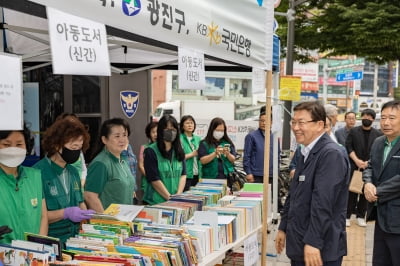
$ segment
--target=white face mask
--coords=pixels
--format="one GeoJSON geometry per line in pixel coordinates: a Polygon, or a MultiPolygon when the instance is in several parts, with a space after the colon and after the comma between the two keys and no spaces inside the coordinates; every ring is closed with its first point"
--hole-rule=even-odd
{"type": "Polygon", "coordinates": [[[222,131],[218,131],[214,130],[213,133],[213,137],[217,140],[219,140],[224,136],[224,132],[222,131]]]}
{"type": "Polygon", "coordinates": [[[16,167],[20,165],[25,159],[26,155],[26,149],[24,149],[16,147],[9,147],[1,149],[0,150],[0,164],[2,164],[8,167],[16,167]]]}

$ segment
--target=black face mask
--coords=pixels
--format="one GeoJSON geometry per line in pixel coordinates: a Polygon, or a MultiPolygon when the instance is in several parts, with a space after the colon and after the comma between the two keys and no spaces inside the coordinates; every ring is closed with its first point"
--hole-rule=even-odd
{"type": "Polygon", "coordinates": [[[65,147],[63,147],[62,152],[60,154],[63,159],[67,164],[71,164],[76,162],[79,159],[81,150],[71,150],[65,147]]]}
{"type": "Polygon", "coordinates": [[[163,136],[163,140],[169,142],[173,142],[175,139],[177,135],[177,131],[172,129],[165,129],[163,133],[164,133],[163,136]]]}
{"type": "Polygon", "coordinates": [[[372,121],[368,119],[362,119],[362,125],[365,127],[370,127],[372,125],[372,121]]]}

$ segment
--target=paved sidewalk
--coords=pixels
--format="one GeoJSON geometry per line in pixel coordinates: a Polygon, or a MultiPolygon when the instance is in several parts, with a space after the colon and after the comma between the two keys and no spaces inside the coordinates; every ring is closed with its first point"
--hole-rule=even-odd
{"type": "MultiPolygon", "coordinates": [[[[374,222],[369,222],[366,227],[362,227],[358,226],[355,219],[351,219],[351,226],[346,228],[347,234],[348,255],[343,259],[343,266],[372,266],[372,258],[373,238],[374,222]]],[[[290,260],[284,253],[276,256],[274,241],[277,231],[277,225],[273,225],[270,227],[271,233],[267,237],[267,253],[276,257],[267,256],[267,265],[280,266],[290,266],[290,260]]],[[[235,252],[226,258],[223,265],[232,265],[239,266],[244,265],[243,260],[242,249],[233,251],[235,252]]],[[[259,234],[259,238],[261,241],[261,234],[259,234]]],[[[258,265],[262,263],[260,261],[258,265]]]]}

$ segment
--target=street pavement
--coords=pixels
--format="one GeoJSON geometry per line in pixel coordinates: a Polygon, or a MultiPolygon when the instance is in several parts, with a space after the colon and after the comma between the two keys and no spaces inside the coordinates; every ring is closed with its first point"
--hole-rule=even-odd
{"type": "MultiPolygon", "coordinates": [[[[351,226],[346,228],[347,234],[348,255],[344,257],[342,265],[345,266],[372,266],[372,256],[373,240],[374,222],[367,223],[367,227],[361,227],[357,225],[356,219],[351,219],[351,226]]],[[[277,255],[275,250],[274,241],[277,231],[277,225],[273,225],[269,227],[270,232],[267,237],[267,265],[276,266],[290,266],[290,259],[285,255],[285,250],[281,255],[277,255]]],[[[237,249],[231,254],[227,256],[222,265],[231,265],[240,266],[244,265],[243,258],[242,249],[237,249]]],[[[259,239],[261,243],[261,234],[259,234],[259,239]]],[[[257,265],[261,265],[260,261],[257,265]]]]}

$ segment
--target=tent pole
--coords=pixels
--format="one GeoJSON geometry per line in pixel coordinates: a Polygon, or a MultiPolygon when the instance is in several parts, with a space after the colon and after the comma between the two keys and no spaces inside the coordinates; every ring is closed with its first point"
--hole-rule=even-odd
{"type": "MultiPolygon", "coordinates": [[[[269,146],[270,148],[270,143],[271,115],[266,115],[265,135],[264,152],[264,161],[263,192],[262,229],[262,238],[261,265],[266,265],[267,245],[267,226],[268,226],[267,222],[268,216],[268,200],[270,196],[268,192],[269,184],[269,171],[270,151],[269,146]]],[[[266,71],[266,82],[265,86],[266,90],[266,114],[271,113],[271,101],[272,79],[272,70],[266,71]]]]}
{"type": "Polygon", "coordinates": [[[179,62],[178,61],[177,59],[175,60],[169,61],[157,64],[147,66],[133,69],[127,71],[128,74],[134,73],[146,70],[163,66],[171,64],[175,64],[179,62]]]}
{"type": "Polygon", "coordinates": [[[36,69],[47,66],[52,64],[52,62],[48,62],[46,63],[45,63],[37,65],[30,67],[23,68],[23,72],[26,72],[36,69]]]}

